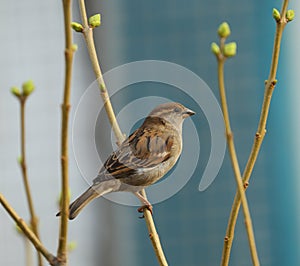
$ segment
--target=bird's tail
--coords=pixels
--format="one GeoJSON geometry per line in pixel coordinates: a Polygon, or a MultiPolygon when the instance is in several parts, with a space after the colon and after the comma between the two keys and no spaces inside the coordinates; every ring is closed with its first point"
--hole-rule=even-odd
{"type": "MultiPolygon", "coordinates": [[[[86,190],[82,195],[78,197],[75,201],[70,204],[69,209],[69,218],[70,220],[74,219],[85,206],[94,199],[103,195],[111,191],[102,189],[101,193],[100,191],[99,193],[99,186],[96,191],[95,188],[92,186],[86,190]]],[[[56,214],[56,216],[60,216],[61,212],[60,212],[56,214]]]]}
{"type": "Polygon", "coordinates": [[[80,196],[73,202],[70,204],[69,209],[69,218],[70,220],[74,219],[85,206],[95,198],[99,196],[101,196],[93,189],[95,188],[90,187],[80,196]]]}

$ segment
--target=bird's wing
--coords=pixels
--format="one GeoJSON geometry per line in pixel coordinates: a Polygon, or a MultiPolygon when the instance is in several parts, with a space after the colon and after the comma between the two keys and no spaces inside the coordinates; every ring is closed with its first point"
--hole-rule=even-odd
{"type": "Polygon", "coordinates": [[[158,122],[156,120],[154,127],[148,124],[139,128],[126,139],[119,148],[111,154],[100,171],[98,177],[93,181],[96,182],[113,178],[124,178],[136,173],[139,170],[145,170],[150,169],[169,159],[170,158],[174,141],[174,136],[168,131],[163,130],[165,123],[164,121],[160,121],[160,126],[157,126],[158,122]]]}

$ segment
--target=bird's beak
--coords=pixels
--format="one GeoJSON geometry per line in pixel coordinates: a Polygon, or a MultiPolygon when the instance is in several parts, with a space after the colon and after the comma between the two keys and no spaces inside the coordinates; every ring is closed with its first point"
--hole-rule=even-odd
{"type": "Polygon", "coordinates": [[[189,109],[186,109],[183,113],[183,114],[185,118],[191,116],[195,114],[195,112],[189,109]]]}

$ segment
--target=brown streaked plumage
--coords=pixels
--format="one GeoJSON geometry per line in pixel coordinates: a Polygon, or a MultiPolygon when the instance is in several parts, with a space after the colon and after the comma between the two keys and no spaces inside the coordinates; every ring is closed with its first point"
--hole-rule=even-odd
{"type": "Polygon", "coordinates": [[[111,192],[122,191],[127,191],[135,194],[145,206],[141,207],[138,211],[142,211],[145,207],[152,211],[152,207],[148,200],[143,197],[140,193],[142,189],[154,183],[164,176],[176,163],[182,151],[182,124],[184,119],[194,114],[194,112],[188,109],[179,103],[172,102],[159,105],[150,113],[143,123],[141,127],[134,132],[121,144],[119,148],[110,155],[100,170],[91,187],[86,190],[83,194],[72,203],[69,208],[69,219],[74,219],[85,205],[95,198],[111,192]]]}

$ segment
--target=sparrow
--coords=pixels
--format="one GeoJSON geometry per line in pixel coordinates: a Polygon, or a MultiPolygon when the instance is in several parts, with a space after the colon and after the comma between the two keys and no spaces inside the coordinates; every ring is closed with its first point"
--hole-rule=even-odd
{"type": "MultiPolygon", "coordinates": [[[[155,183],[171,170],[180,156],[182,151],[182,126],[184,119],[195,114],[195,112],[176,102],[161,104],[154,108],[146,118],[141,126],[136,130],[114,151],[110,155],[100,170],[97,176],[90,187],[69,206],[69,220],[74,219],[85,206],[94,199],[111,192],[125,191],[133,193],[141,202],[144,205],[137,210],[142,213],[146,207],[152,214],[152,204],[139,192],[146,187],[155,183]]],[[[60,211],[57,215],[59,217],[60,211]]]]}

